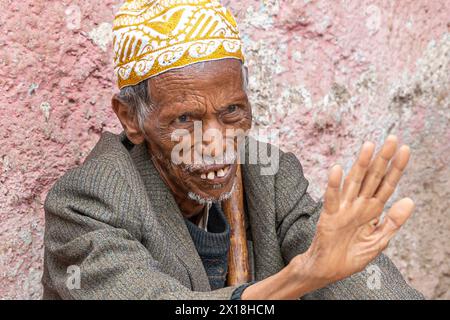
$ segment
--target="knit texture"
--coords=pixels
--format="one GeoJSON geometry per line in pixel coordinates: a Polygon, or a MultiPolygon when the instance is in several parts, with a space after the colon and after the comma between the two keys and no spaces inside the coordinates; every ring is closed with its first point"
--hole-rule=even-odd
{"type": "MultiPolygon", "coordinates": [[[[144,144],[133,146],[125,140],[124,136],[105,132],[96,146],[82,165],[68,172],[53,186],[45,201],[44,271],[43,275],[44,299],[230,299],[239,285],[212,290],[206,272],[181,213],[172,195],[153,166],[144,144]],[[67,285],[69,266],[77,266],[80,271],[81,281],[79,289],[71,289],[67,285]]],[[[273,175],[261,175],[261,165],[242,165],[242,172],[245,194],[247,234],[254,250],[249,255],[255,258],[249,263],[254,266],[254,280],[258,281],[278,272],[295,256],[307,250],[315,233],[315,225],[322,207],[307,194],[308,181],[304,177],[300,163],[293,154],[280,152],[279,171],[273,175]]],[[[379,288],[370,289],[368,282],[372,273],[365,270],[350,277],[304,296],[305,299],[419,299],[424,297],[406,283],[397,269],[385,255],[381,254],[370,264],[378,266],[381,277],[379,288]]]]}
{"type": "Polygon", "coordinates": [[[208,223],[208,231],[202,229],[187,219],[185,221],[197,251],[201,259],[209,280],[210,285],[212,290],[223,288],[225,285],[226,277],[228,268],[227,259],[230,243],[230,227],[222,210],[217,204],[213,204],[210,209],[208,223]]]}

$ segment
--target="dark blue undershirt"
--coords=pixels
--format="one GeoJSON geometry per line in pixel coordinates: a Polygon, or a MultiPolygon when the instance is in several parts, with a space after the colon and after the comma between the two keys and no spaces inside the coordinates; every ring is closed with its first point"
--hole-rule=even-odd
{"type": "Polygon", "coordinates": [[[228,266],[227,259],[230,243],[230,230],[229,225],[223,212],[219,206],[214,203],[210,208],[208,220],[207,231],[199,227],[190,221],[186,219],[185,220],[195,246],[205,268],[212,290],[223,288],[225,284],[228,266]]]}
{"type": "MultiPolygon", "coordinates": [[[[228,268],[228,253],[230,245],[230,228],[227,220],[222,210],[219,205],[213,204],[210,209],[208,218],[207,231],[199,227],[187,219],[185,221],[195,246],[200,257],[208,277],[212,291],[218,289],[225,287],[228,268]]],[[[240,299],[242,292],[249,284],[244,284],[233,292],[231,299],[240,299]]]]}

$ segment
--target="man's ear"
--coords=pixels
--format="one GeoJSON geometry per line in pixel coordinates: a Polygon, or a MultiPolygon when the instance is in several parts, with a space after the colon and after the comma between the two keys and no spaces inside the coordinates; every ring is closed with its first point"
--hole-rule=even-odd
{"type": "Polygon", "coordinates": [[[132,112],[128,106],[119,98],[117,94],[115,94],[112,99],[111,104],[112,104],[112,108],[120,121],[128,139],[135,145],[143,143],[145,139],[144,133],[141,130],[132,112]]]}

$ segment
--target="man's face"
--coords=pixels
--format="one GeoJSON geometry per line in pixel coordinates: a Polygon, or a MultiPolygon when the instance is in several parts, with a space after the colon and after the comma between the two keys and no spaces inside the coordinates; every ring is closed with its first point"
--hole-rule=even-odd
{"type": "Polygon", "coordinates": [[[193,65],[164,73],[149,80],[149,90],[152,102],[156,107],[149,116],[144,126],[150,152],[158,163],[160,172],[175,192],[193,197],[199,200],[219,200],[232,190],[237,167],[236,162],[224,154],[235,154],[238,139],[233,135],[237,132],[245,132],[251,128],[251,109],[243,83],[243,77],[240,61],[233,59],[226,59],[207,62],[202,65],[193,65]],[[183,163],[175,165],[172,151],[178,145],[183,147],[183,163]],[[181,141],[173,138],[173,135],[184,135],[181,141]],[[216,161],[212,165],[211,160],[216,161]]]}

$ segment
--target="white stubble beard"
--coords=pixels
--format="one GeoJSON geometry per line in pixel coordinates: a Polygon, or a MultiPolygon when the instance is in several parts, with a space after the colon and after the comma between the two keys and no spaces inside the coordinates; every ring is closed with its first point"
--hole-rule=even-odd
{"type": "Polygon", "coordinates": [[[196,201],[198,204],[203,205],[209,205],[213,203],[218,203],[228,199],[231,197],[236,188],[236,180],[234,180],[231,190],[228,192],[222,193],[218,199],[212,198],[206,198],[199,195],[193,192],[188,192],[188,197],[192,200],[196,201]]]}

